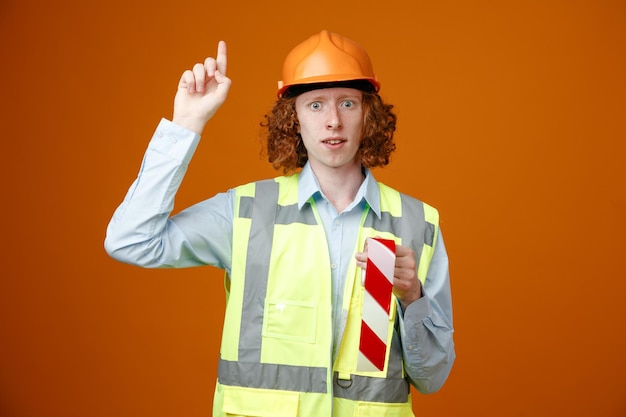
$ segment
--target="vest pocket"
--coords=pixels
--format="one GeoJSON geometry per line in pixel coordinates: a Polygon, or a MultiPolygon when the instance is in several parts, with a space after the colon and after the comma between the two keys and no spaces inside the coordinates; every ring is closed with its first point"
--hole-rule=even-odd
{"type": "Polygon", "coordinates": [[[414,417],[410,403],[394,404],[387,404],[364,402],[359,402],[355,410],[354,417],[414,417]]]}
{"type": "Polygon", "coordinates": [[[280,391],[229,386],[219,386],[223,391],[223,399],[222,410],[225,416],[230,417],[297,417],[298,413],[299,395],[297,392],[280,391]]]}
{"type": "Polygon", "coordinates": [[[315,343],[316,338],[317,320],[317,305],[310,303],[305,303],[280,300],[280,301],[267,299],[265,303],[263,327],[263,336],[300,342],[311,343],[315,343]]]}

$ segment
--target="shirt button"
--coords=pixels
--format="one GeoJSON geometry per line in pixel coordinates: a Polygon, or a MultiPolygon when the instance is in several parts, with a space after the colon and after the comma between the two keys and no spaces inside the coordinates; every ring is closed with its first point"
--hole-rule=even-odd
{"type": "Polygon", "coordinates": [[[332,264],[331,267],[332,269],[336,269],[337,267],[337,265],[336,264],[332,264]]]}
{"type": "Polygon", "coordinates": [[[174,137],[171,137],[170,140],[171,143],[176,143],[177,141],[178,140],[174,137]]]}
{"type": "Polygon", "coordinates": [[[164,135],[162,131],[158,131],[157,133],[157,137],[160,138],[162,138],[164,135]]]}

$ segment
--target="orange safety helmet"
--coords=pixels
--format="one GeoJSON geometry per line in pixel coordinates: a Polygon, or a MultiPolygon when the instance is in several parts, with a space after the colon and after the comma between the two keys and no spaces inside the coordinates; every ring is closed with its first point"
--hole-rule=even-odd
{"type": "Polygon", "coordinates": [[[300,86],[305,87],[310,84],[343,82],[360,80],[377,92],[380,88],[380,84],[377,80],[371,61],[365,49],[355,42],[338,34],[323,30],[318,34],[314,35],[298,45],[287,55],[283,65],[283,79],[278,82],[278,97],[282,97],[292,86],[300,86]]]}

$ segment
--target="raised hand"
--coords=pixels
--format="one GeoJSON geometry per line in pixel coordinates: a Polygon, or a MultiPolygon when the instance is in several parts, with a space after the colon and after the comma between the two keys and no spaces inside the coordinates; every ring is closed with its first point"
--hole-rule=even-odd
{"type": "Polygon", "coordinates": [[[225,101],[232,81],[226,76],[227,60],[227,51],[225,41],[219,41],[216,58],[210,57],[206,58],[204,62],[195,64],[191,70],[186,70],[182,75],[178,85],[178,90],[175,97],[174,106],[173,122],[197,133],[201,134],[207,121],[213,116],[225,101]]]}

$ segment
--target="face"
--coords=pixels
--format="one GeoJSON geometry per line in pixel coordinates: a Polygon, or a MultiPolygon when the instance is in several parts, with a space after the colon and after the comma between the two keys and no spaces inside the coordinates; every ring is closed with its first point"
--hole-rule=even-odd
{"type": "Polygon", "coordinates": [[[296,109],[299,125],[299,131],[308,155],[308,159],[314,170],[325,169],[361,169],[359,150],[363,129],[362,91],[356,89],[340,87],[342,88],[328,88],[309,91],[301,94],[296,99],[296,109]]]}

